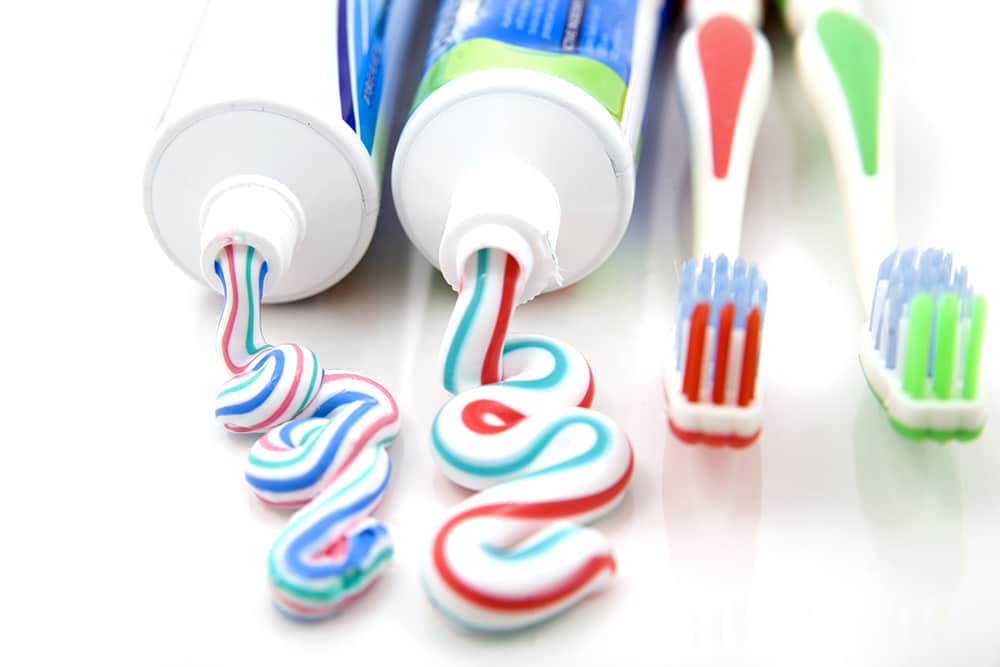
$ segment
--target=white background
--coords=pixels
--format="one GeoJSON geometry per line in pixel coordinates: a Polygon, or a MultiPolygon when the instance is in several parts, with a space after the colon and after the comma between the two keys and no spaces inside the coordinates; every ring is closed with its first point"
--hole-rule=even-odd
{"type": "MultiPolygon", "coordinates": [[[[683,123],[667,58],[662,58],[648,124],[635,220],[621,248],[601,270],[575,288],[537,300],[517,312],[514,329],[568,339],[590,358],[598,382],[597,407],[623,424],[636,448],[636,479],[622,507],[598,525],[615,544],[621,573],[610,591],[545,626],[512,637],[486,639],[456,630],[430,607],[419,585],[418,567],[441,514],[466,495],[438,474],[428,454],[427,426],[445,395],[438,382],[437,350],[453,297],[441,279],[410,249],[388,205],[371,252],[349,279],[315,299],[265,310],[268,338],[305,343],[329,365],[373,374],[397,393],[404,417],[403,437],[393,446],[394,482],[379,515],[393,527],[398,557],[377,588],[339,618],[308,626],[285,619],[269,604],[264,567],[266,550],[286,519],[254,501],[241,477],[249,440],[224,434],[211,416],[211,398],[225,374],[212,345],[220,298],[184,277],[161,253],[144,222],[139,188],[144,152],[199,14],[200,0],[162,2],[5,2],[0,10],[0,270],[2,274],[3,416],[0,664],[118,664],[743,665],[1000,665],[1000,424],[993,423],[979,443],[945,446],[904,442],[895,436],[866,388],[856,360],[855,335],[865,317],[851,277],[842,212],[823,140],[793,75],[788,42],[776,28],[776,89],[764,122],[750,187],[744,253],[761,264],[773,290],[765,335],[766,431],[756,448],[738,454],[681,446],[666,433],[659,369],[673,325],[678,268],[690,248],[687,162],[683,123]]],[[[978,286],[1000,300],[997,242],[999,6],[991,1],[871,0],[868,15],[887,32],[896,52],[899,222],[904,243],[941,243],[968,259],[978,286]]],[[[984,385],[994,423],[1000,415],[1000,321],[988,324],[984,385]]]]}

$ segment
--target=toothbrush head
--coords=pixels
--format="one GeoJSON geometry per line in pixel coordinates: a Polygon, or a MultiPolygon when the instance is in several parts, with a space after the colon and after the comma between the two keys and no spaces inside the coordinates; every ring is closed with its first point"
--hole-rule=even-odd
{"type": "Polygon", "coordinates": [[[731,263],[724,254],[715,259],[690,260],[683,267],[680,291],[674,362],[667,367],[665,381],[670,429],[684,443],[737,448],[749,447],[757,440],[761,429],[762,405],[758,368],[768,286],[755,266],[741,259],[731,263]]]}
{"type": "Polygon", "coordinates": [[[953,268],[953,256],[939,249],[894,251],[879,267],[869,322],[862,330],[860,362],[868,384],[887,412],[894,429],[910,439],[970,440],[980,436],[985,424],[985,406],[979,395],[979,372],[987,305],[985,297],[974,292],[965,267],[953,268]]]}

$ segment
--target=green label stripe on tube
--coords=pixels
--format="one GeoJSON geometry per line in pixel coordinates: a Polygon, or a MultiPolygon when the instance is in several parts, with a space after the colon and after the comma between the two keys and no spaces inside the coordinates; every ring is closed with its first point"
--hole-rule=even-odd
{"type": "Polygon", "coordinates": [[[817,22],[818,34],[842,89],[852,120],[853,128],[864,170],[867,175],[872,176],[878,173],[879,161],[878,157],[882,54],[878,36],[872,28],[856,17],[839,10],[830,10],[821,15],[817,22]]]}
{"type": "Polygon", "coordinates": [[[591,95],[618,120],[622,119],[630,75],[637,0],[445,0],[439,12],[423,77],[413,107],[418,106],[431,94],[448,83],[470,73],[503,68],[527,69],[549,74],[569,82],[591,95]]]}

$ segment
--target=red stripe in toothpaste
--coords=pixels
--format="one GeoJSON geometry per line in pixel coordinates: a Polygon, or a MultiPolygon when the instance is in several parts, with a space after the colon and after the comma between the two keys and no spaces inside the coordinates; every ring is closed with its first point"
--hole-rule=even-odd
{"type": "Polygon", "coordinates": [[[543,593],[519,597],[503,597],[481,591],[467,584],[451,569],[445,554],[445,544],[452,529],[464,521],[482,516],[502,516],[506,518],[537,520],[554,520],[587,513],[611,502],[623,492],[631,477],[635,458],[630,453],[629,465],[624,475],[612,486],[596,494],[575,499],[527,504],[507,503],[481,506],[455,516],[447,522],[437,534],[433,548],[433,558],[435,567],[444,581],[453,591],[479,606],[502,611],[523,612],[555,603],[579,590],[604,570],[616,571],[616,563],[612,555],[599,556],[591,559],[558,586],[543,593]]]}
{"type": "Polygon", "coordinates": [[[232,245],[227,245],[224,250],[226,255],[231,287],[227,296],[231,304],[230,312],[223,335],[223,353],[225,364],[231,373],[237,374],[245,370],[250,364],[241,366],[232,361],[229,353],[232,336],[239,306],[239,299],[236,278],[234,251],[232,245]]]}
{"type": "Polygon", "coordinates": [[[326,616],[341,610],[346,607],[359,598],[373,586],[379,579],[374,578],[351,595],[343,598],[332,604],[312,606],[304,606],[294,601],[281,593],[277,589],[272,586],[272,590],[275,598],[279,601],[280,605],[293,613],[306,617],[315,617],[326,616]]]}
{"type": "MultiPolygon", "coordinates": [[[[371,424],[361,435],[357,440],[358,445],[343,464],[339,468],[338,472],[327,481],[320,493],[334,483],[343,471],[347,469],[373,438],[377,432],[398,420],[399,414],[397,403],[394,398],[384,386],[370,378],[352,373],[329,373],[324,376],[323,384],[345,379],[352,380],[357,380],[377,387],[388,401],[391,408],[391,412],[371,424]]],[[[273,501],[255,493],[260,500],[269,506],[284,508],[294,508],[301,507],[309,503],[313,498],[290,501],[273,501]]],[[[264,447],[272,451],[288,451],[287,447],[275,444],[271,441],[269,432],[257,442],[264,447]]]]}
{"type": "Polygon", "coordinates": [[[593,372],[588,363],[589,383],[588,388],[583,398],[578,405],[578,407],[588,409],[592,406],[595,396],[595,384],[593,372]]]}
{"type": "Polygon", "coordinates": [[[516,285],[520,272],[520,268],[513,256],[507,255],[506,260],[501,300],[497,318],[485,356],[481,377],[481,384],[486,385],[501,381],[501,360],[503,349],[503,345],[513,312],[516,285]]]}
{"type": "Polygon", "coordinates": [[[482,435],[494,435],[508,430],[528,417],[526,415],[503,403],[490,399],[483,399],[470,402],[462,409],[461,418],[463,423],[470,431],[482,435]],[[494,417],[490,421],[488,417],[494,417]]]}

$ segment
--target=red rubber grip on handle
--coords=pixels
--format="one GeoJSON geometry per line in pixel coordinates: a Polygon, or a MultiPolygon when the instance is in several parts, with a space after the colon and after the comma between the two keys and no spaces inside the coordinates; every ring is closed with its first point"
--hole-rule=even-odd
{"type": "Polygon", "coordinates": [[[722,180],[728,173],[734,135],[746,83],[754,56],[754,34],[750,27],[730,16],[720,16],[709,20],[699,29],[698,46],[700,60],[705,79],[712,132],[714,175],[722,180]]]}

